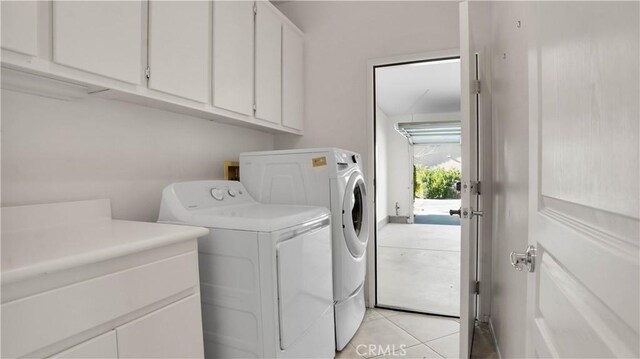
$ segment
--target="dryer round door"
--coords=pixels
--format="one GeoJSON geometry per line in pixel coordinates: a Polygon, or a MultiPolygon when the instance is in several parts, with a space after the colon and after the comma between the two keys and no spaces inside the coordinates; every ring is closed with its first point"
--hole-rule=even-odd
{"type": "Polygon", "coordinates": [[[344,195],[342,216],[344,237],[348,249],[353,257],[359,258],[365,253],[369,232],[369,223],[365,183],[361,172],[354,172],[348,180],[344,195]]]}

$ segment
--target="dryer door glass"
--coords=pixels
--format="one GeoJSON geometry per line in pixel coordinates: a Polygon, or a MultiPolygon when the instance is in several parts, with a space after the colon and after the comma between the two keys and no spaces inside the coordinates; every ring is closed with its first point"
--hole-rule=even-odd
{"type": "Polygon", "coordinates": [[[353,206],[351,211],[352,217],[353,226],[357,236],[361,235],[360,234],[362,223],[363,214],[362,193],[360,186],[356,186],[353,192],[352,198],[353,206]]]}
{"type": "Polygon", "coordinates": [[[368,239],[368,217],[366,191],[364,180],[360,172],[354,172],[348,180],[343,201],[343,209],[342,214],[344,238],[351,255],[357,258],[361,257],[365,252],[368,239]]]}

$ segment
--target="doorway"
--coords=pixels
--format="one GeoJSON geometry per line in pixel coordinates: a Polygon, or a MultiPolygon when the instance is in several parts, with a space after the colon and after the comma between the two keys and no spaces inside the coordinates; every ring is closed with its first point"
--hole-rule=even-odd
{"type": "Polygon", "coordinates": [[[384,308],[454,317],[460,317],[460,257],[461,240],[460,217],[450,215],[450,210],[457,211],[460,207],[460,193],[455,189],[461,174],[460,57],[453,56],[407,62],[392,63],[374,66],[375,151],[376,227],[376,306],[384,308]]]}

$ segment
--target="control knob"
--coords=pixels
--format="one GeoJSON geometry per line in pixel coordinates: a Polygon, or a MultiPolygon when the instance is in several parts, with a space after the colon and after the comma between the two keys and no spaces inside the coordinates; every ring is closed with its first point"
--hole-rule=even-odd
{"type": "Polygon", "coordinates": [[[212,188],[210,191],[211,195],[214,199],[218,201],[222,201],[224,198],[224,192],[222,189],[216,188],[212,188]]]}

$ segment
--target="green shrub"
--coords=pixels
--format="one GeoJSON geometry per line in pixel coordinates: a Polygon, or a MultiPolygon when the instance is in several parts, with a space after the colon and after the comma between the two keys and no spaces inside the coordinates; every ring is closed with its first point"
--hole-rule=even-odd
{"type": "Polygon", "coordinates": [[[428,199],[455,199],[459,198],[459,194],[454,190],[453,186],[455,182],[460,180],[461,174],[459,170],[455,169],[447,169],[440,167],[433,167],[431,168],[419,166],[414,166],[414,182],[415,196],[418,197],[428,199]]]}
{"type": "Polygon", "coordinates": [[[418,168],[415,164],[413,167],[413,175],[414,193],[415,197],[420,197],[422,192],[422,183],[419,181],[418,168]]]}

